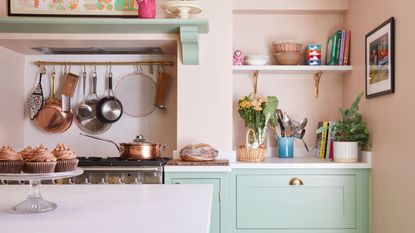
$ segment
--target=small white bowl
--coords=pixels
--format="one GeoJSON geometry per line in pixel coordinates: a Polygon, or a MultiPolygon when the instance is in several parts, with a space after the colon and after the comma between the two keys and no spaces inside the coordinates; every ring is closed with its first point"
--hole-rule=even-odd
{"type": "Polygon", "coordinates": [[[248,55],[250,56],[246,56],[244,62],[245,60],[245,64],[250,65],[264,65],[269,64],[270,59],[269,56],[259,55],[248,55]]]}

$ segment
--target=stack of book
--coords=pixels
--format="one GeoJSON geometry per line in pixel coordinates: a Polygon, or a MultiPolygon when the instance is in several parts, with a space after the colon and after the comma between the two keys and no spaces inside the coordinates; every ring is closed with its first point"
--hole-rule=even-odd
{"type": "Polygon", "coordinates": [[[329,38],[327,42],[326,55],[326,64],[329,65],[349,65],[350,63],[349,56],[350,52],[351,32],[350,30],[338,30],[334,35],[329,38]]]}
{"type": "Polygon", "coordinates": [[[325,121],[323,122],[319,122],[318,125],[317,135],[316,146],[317,150],[315,151],[318,153],[315,155],[321,159],[333,159],[333,148],[332,129],[332,125],[335,123],[332,121],[325,121]]]}

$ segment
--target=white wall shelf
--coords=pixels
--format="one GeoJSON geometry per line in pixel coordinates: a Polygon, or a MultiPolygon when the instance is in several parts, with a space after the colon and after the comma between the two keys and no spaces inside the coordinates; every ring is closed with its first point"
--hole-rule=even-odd
{"type": "Polygon", "coordinates": [[[353,67],[351,66],[314,66],[298,65],[292,66],[276,65],[254,66],[244,65],[246,66],[233,66],[233,73],[250,73],[256,71],[260,71],[261,73],[282,74],[314,74],[321,71],[326,74],[344,74],[352,71],[353,67]]]}

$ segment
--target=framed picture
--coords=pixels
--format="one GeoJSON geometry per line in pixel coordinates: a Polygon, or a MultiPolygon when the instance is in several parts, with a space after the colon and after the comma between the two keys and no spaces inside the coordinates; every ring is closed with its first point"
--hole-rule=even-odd
{"type": "Polygon", "coordinates": [[[366,59],[366,81],[365,79],[366,87],[366,98],[370,98],[382,95],[393,93],[395,88],[394,81],[394,45],[395,41],[394,34],[394,18],[392,17],[366,35],[365,55],[366,59]]]}
{"type": "Polygon", "coordinates": [[[66,17],[71,16],[94,17],[137,17],[138,13],[138,7],[137,0],[8,0],[8,16],[57,16],[66,17]]]}

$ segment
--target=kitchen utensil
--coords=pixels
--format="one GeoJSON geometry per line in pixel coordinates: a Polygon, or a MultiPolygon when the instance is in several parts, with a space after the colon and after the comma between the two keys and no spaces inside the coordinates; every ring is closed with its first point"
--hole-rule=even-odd
{"type": "Polygon", "coordinates": [[[310,152],[308,147],[306,143],[303,138],[305,134],[306,130],[305,132],[305,129],[301,129],[303,130],[298,134],[298,133],[293,134],[293,137],[295,137],[302,140],[303,143],[308,153],[309,152],[310,152]]]}
{"type": "Polygon", "coordinates": [[[66,97],[73,98],[74,93],[77,86],[78,80],[79,80],[79,76],[69,72],[64,75],[64,80],[63,85],[62,94],[66,96],[66,97]]]}
{"type": "Polygon", "coordinates": [[[277,109],[276,112],[276,114],[279,126],[280,126],[281,136],[281,137],[284,136],[285,129],[282,122],[283,117],[283,113],[282,113],[281,109],[277,109]]]}
{"type": "Polygon", "coordinates": [[[140,66],[140,71],[127,75],[120,80],[117,84],[115,91],[115,97],[120,100],[123,105],[123,109],[126,114],[133,117],[142,117],[147,115],[154,111],[155,108],[156,90],[157,89],[156,84],[152,78],[144,74],[140,66]]]}
{"type": "Polygon", "coordinates": [[[108,96],[107,96],[103,98],[97,103],[96,110],[97,118],[101,121],[105,122],[106,123],[113,123],[119,120],[121,117],[123,113],[123,107],[121,103],[118,99],[114,97],[112,86],[113,74],[112,76],[111,64],[108,76],[108,86],[109,84],[108,96]]]}
{"type": "Polygon", "coordinates": [[[178,0],[180,1],[173,0],[169,0],[171,1],[166,1],[162,3],[161,7],[169,14],[172,14],[177,16],[181,19],[186,19],[190,17],[190,15],[197,14],[201,13],[203,8],[201,3],[197,1],[188,1],[178,0]]]}
{"type": "Polygon", "coordinates": [[[292,125],[291,118],[286,114],[284,114],[282,120],[283,125],[285,130],[284,131],[284,136],[286,137],[290,137],[292,132],[292,125]]]}
{"type": "Polygon", "coordinates": [[[76,119],[81,130],[90,134],[98,134],[102,133],[106,131],[111,127],[111,123],[106,123],[99,120],[96,115],[96,109],[99,98],[96,93],[97,81],[97,77],[96,68],[92,74],[93,84],[93,86],[92,93],[89,95],[85,104],[89,106],[88,111],[90,111],[88,114],[87,112],[85,117],[81,117],[79,114],[76,119]]]}
{"type": "Polygon", "coordinates": [[[142,135],[138,136],[130,143],[121,143],[119,144],[111,140],[97,137],[90,135],[82,134],[80,135],[111,143],[115,145],[120,154],[120,158],[124,159],[139,160],[149,160],[153,159],[160,158],[161,152],[167,149],[168,147],[167,145],[163,146],[159,143],[146,142],[142,135]]]}
{"type": "Polygon", "coordinates": [[[37,116],[41,110],[44,104],[44,100],[42,84],[41,85],[42,80],[42,76],[46,73],[44,72],[46,71],[42,70],[39,75],[39,81],[29,98],[28,101],[28,107],[31,121],[32,120],[34,120],[37,116]]]}
{"type": "Polygon", "coordinates": [[[166,98],[170,87],[171,81],[171,76],[165,72],[164,68],[162,65],[162,70],[161,72],[159,68],[158,74],[157,85],[157,90],[155,103],[158,108],[162,109],[166,109],[165,104],[166,98]]]}
{"type": "Polygon", "coordinates": [[[61,101],[55,98],[55,92],[54,87],[56,73],[54,71],[51,76],[51,95],[36,118],[36,125],[41,129],[46,132],[53,133],[61,133],[66,131],[71,125],[73,116],[71,112],[66,112],[62,111],[61,105],[61,101]]]}
{"type": "Polygon", "coordinates": [[[82,103],[79,105],[78,105],[76,113],[77,117],[84,118],[90,117],[92,114],[92,108],[88,105],[85,103],[86,93],[86,80],[87,74],[85,66],[84,65],[83,74],[82,72],[83,84],[83,96],[82,103]]]}

